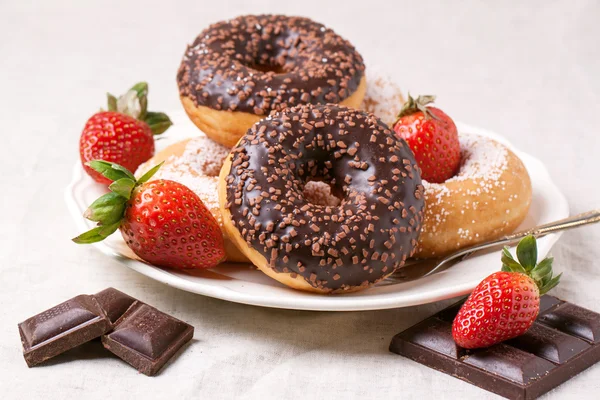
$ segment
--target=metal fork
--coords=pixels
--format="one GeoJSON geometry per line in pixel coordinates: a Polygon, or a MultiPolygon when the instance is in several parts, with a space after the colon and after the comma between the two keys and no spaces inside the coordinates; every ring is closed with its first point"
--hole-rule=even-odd
{"type": "Polygon", "coordinates": [[[412,280],[432,275],[448,268],[457,262],[467,258],[476,252],[504,245],[510,245],[516,243],[525,236],[532,235],[537,238],[553,233],[561,231],[580,227],[586,225],[600,222],[600,209],[597,209],[567,218],[501,237],[501,238],[460,250],[432,263],[425,261],[415,260],[399,270],[387,279],[393,282],[412,280]],[[409,274],[406,270],[414,267],[431,268],[425,273],[409,274]],[[398,277],[396,275],[408,275],[409,279],[398,277]]]}

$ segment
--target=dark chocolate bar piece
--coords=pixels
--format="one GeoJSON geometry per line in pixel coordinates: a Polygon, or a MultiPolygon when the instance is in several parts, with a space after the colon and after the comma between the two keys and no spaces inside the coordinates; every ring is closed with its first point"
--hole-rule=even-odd
{"type": "Polygon", "coordinates": [[[116,289],[110,287],[94,295],[100,305],[105,311],[111,322],[111,323],[115,323],[127,310],[136,300],[136,299],[116,289]]]}
{"type": "Polygon", "coordinates": [[[105,312],[94,297],[89,295],[79,295],[35,316],[28,319],[18,325],[23,347],[24,357],[29,367],[33,366],[100,336],[112,330],[112,325],[105,312]]]}
{"type": "Polygon", "coordinates": [[[570,303],[565,303],[545,313],[538,319],[546,325],[569,334],[594,343],[600,343],[600,319],[596,313],[570,303]]]}
{"type": "Polygon", "coordinates": [[[150,376],[156,374],[173,355],[186,343],[192,339],[194,328],[190,325],[141,302],[135,302],[116,322],[113,332],[101,337],[104,347],[143,373],[150,376]]]}
{"type": "Polygon", "coordinates": [[[451,375],[487,390],[511,399],[534,399],[561,384],[600,360],[600,314],[591,311],[563,301],[552,296],[544,295],[541,300],[540,314],[530,330],[521,336],[485,349],[465,350],[456,345],[452,337],[451,328],[453,319],[460,307],[460,303],[451,306],[435,315],[396,335],[390,345],[390,351],[402,355],[432,368],[451,375]]]}

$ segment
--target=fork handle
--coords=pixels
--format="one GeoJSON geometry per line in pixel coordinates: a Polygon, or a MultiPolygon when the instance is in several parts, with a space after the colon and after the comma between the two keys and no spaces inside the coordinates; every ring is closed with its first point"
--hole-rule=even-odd
{"type": "Polygon", "coordinates": [[[505,236],[501,240],[503,239],[511,242],[529,235],[533,235],[535,237],[541,237],[554,232],[571,229],[590,224],[600,222],[600,209],[594,210],[578,214],[573,216],[536,227],[528,230],[517,232],[513,234],[505,236]]]}
{"type": "Polygon", "coordinates": [[[432,269],[423,276],[429,276],[441,270],[443,266],[447,267],[450,262],[454,262],[460,258],[465,258],[477,251],[499,246],[512,244],[517,242],[525,236],[532,235],[537,238],[556,232],[575,228],[594,223],[600,222],[600,208],[563,219],[535,227],[531,229],[514,233],[497,239],[460,250],[444,258],[432,269]]]}

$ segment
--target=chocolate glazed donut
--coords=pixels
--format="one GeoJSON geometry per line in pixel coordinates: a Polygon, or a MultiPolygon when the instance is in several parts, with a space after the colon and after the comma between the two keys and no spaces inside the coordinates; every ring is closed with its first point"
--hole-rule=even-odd
{"type": "Polygon", "coordinates": [[[404,141],[396,138],[385,124],[371,114],[337,105],[297,106],[270,116],[254,125],[239,142],[226,160],[221,172],[219,184],[219,200],[225,227],[236,245],[263,272],[286,285],[299,289],[320,292],[347,292],[365,288],[383,279],[402,266],[415,249],[423,218],[424,198],[419,171],[412,153],[404,141]],[[329,183],[341,202],[337,208],[309,203],[303,196],[303,187],[310,180],[320,180],[329,183]]]}
{"type": "Polygon", "coordinates": [[[314,104],[339,103],[358,108],[366,92],[365,68],[362,58],[350,43],[325,26],[306,18],[277,15],[248,15],[214,24],[202,32],[187,49],[180,66],[177,77],[181,100],[192,121],[210,137],[221,144],[232,147],[253,124],[273,111],[280,111],[291,106],[310,103],[314,104]]]}

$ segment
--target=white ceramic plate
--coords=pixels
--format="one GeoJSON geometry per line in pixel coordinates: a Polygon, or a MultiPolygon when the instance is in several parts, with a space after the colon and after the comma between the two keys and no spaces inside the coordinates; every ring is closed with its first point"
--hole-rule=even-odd
{"type": "MultiPolygon", "coordinates": [[[[160,282],[188,291],[225,300],[259,306],[303,310],[336,311],[374,310],[409,306],[433,302],[462,295],[468,293],[487,275],[499,269],[500,252],[476,255],[436,275],[407,282],[397,283],[386,282],[361,292],[341,295],[321,295],[292,290],[278,283],[252,267],[239,264],[224,264],[210,270],[186,271],[166,270],[147,264],[135,256],[125,244],[120,234],[116,233],[103,242],[95,244],[96,248],[134,270],[160,282]]],[[[568,217],[568,206],[565,198],[552,181],[546,169],[540,161],[524,152],[515,151],[524,163],[531,177],[533,188],[533,201],[528,215],[521,228],[526,228],[568,217]]],[[[81,233],[94,225],[82,217],[84,210],[106,190],[87,176],[78,162],[74,165],[72,181],[65,191],[65,198],[69,209],[81,233]]],[[[198,135],[198,130],[181,111],[168,114],[173,118],[174,124],[157,142],[158,150],[187,137],[198,135]]],[[[511,147],[504,138],[490,132],[458,123],[459,131],[489,136],[511,147]]],[[[555,233],[538,240],[540,257],[545,256],[560,235],[555,233]]]]}

